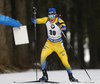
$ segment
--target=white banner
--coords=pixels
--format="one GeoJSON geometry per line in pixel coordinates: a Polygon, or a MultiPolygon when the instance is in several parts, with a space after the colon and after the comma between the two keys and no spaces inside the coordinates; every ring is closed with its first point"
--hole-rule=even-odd
{"type": "Polygon", "coordinates": [[[21,26],[20,29],[15,27],[13,27],[13,33],[15,42],[15,46],[16,45],[28,44],[29,42],[27,30],[27,27],[25,26],[21,26]]]}

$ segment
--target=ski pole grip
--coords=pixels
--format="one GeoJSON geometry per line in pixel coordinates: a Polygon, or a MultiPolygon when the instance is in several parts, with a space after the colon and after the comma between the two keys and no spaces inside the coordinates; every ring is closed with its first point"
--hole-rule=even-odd
{"type": "Polygon", "coordinates": [[[33,14],[36,14],[37,9],[34,7],[33,8],[33,14]]]}

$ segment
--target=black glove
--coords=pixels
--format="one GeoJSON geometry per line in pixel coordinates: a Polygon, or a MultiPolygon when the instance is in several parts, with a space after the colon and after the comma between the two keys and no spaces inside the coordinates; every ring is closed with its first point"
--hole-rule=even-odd
{"type": "Polygon", "coordinates": [[[57,21],[56,25],[59,26],[62,24],[58,22],[57,21]]]}
{"type": "Polygon", "coordinates": [[[33,14],[36,14],[37,9],[34,7],[33,8],[33,14]]]}
{"type": "Polygon", "coordinates": [[[56,25],[60,27],[61,24],[64,24],[64,22],[61,23],[57,22],[56,25]]]}

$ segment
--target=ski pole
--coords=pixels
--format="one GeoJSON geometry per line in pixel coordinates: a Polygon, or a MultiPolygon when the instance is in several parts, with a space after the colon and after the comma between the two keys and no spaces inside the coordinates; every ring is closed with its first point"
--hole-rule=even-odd
{"type": "Polygon", "coordinates": [[[76,53],[70,43],[68,42],[67,37],[61,29],[60,29],[67,42],[69,46],[70,46],[74,53],[74,55],[77,59],[86,73],[90,80],[92,81],[91,77],[90,76],[87,71],[78,57],[77,53],[76,53]]]}
{"type": "Polygon", "coordinates": [[[35,42],[36,46],[35,44],[36,50],[35,48],[36,52],[36,54],[35,52],[36,56],[35,59],[36,57],[35,62],[36,60],[36,82],[38,80],[37,67],[37,38],[36,27],[36,12],[37,10],[34,6],[33,8],[33,14],[32,19],[32,23],[34,23],[34,27],[35,35],[35,42]]]}
{"type": "MultiPolygon", "coordinates": [[[[68,42],[67,37],[61,29],[60,27],[61,32],[66,40],[66,41],[72,50],[73,50],[74,54],[74,55],[77,59],[86,73],[90,80],[92,81],[91,77],[90,76],[87,71],[78,57],[77,53],[76,53],[70,43],[68,42]]],[[[64,2],[61,0],[61,8],[62,10],[61,11],[64,9],[62,7],[64,6],[64,2]]],[[[61,12],[61,13],[62,13],[63,12],[61,12]]]]}

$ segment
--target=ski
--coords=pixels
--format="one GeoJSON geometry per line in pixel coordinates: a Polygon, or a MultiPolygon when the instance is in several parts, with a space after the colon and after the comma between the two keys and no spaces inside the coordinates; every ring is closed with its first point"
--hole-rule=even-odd
{"type": "Polygon", "coordinates": [[[58,84],[60,82],[48,81],[31,81],[19,82],[14,81],[14,83],[34,83],[38,82],[39,84],[39,82],[46,83],[58,84]]]}
{"type": "Polygon", "coordinates": [[[88,84],[95,83],[95,81],[81,81],[71,82],[70,81],[68,82],[60,82],[56,84],[66,84],[64,83],[69,84],[69,83],[70,82],[70,84],[72,83],[76,83],[74,84],[78,83],[76,84],[81,84],[85,83],[83,84],[87,83],[88,84]]]}
{"type": "MultiPolygon", "coordinates": [[[[66,82],[61,82],[49,81],[31,81],[19,82],[14,81],[14,83],[37,83],[35,82],[40,83],[38,82],[42,83],[46,83],[57,84],[68,83],[66,82]]],[[[96,81],[78,81],[75,83],[94,83],[96,81]]]]}
{"type": "Polygon", "coordinates": [[[95,81],[78,81],[78,83],[95,83],[95,81]]]}
{"type": "Polygon", "coordinates": [[[88,84],[91,84],[92,82],[92,84],[96,82],[94,81],[76,81],[74,82],[67,81],[63,82],[59,82],[58,84],[73,84],[71,83],[80,84],[84,84],[82,83],[86,84],[84,83],[88,84]]]}

